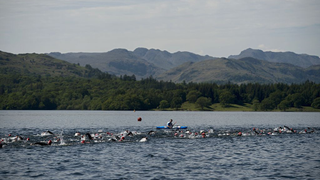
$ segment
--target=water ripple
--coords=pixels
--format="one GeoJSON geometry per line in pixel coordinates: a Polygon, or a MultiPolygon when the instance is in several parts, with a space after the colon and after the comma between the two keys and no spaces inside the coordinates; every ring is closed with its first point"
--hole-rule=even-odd
{"type": "MultiPolygon", "coordinates": [[[[320,175],[320,126],[313,126],[315,132],[309,134],[287,133],[268,135],[278,124],[264,124],[260,127],[251,122],[245,122],[234,125],[227,124],[213,127],[209,120],[203,120],[202,126],[193,126],[189,130],[193,133],[205,130],[206,137],[196,136],[184,132],[166,131],[158,131],[152,126],[122,126],[99,128],[67,127],[62,130],[59,125],[50,129],[55,135],[49,136],[40,136],[41,132],[49,130],[41,126],[34,128],[35,124],[25,127],[0,127],[0,138],[4,139],[3,146],[0,150],[0,179],[138,179],[274,179],[319,179],[320,175]],[[81,136],[75,136],[76,131],[82,134],[90,133],[94,135],[95,140],[85,140],[85,143],[81,143],[81,136]],[[134,132],[134,136],[125,136],[124,140],[109,140],[114,136],[119,136],[128,129],[134,132]],[[37,142],[46,142],[50,140],[54,141],[51,146],[38,146],[30,144],[37,142]],[[24,140],[18,141],[9,138],[7,134],[20,135],[24,140]],[[263,131],[260,135],[253,134],[252,129],[253,125],[263,131]],[[148,142],[139,142],[142,137],[148,137],[148,142]],[[154,135],[147,134],[151,130],[157,131],[154,135]],[[240,131],[245,135],[237,136],[240,131]],[[63,138],[64,143],[56,140],[63,138]],[[25,141],[28,137],[31,141],[25,141]]],[[[291,124],[298,132],[303,131],[306,127],[302,124],[291,124]]],[[[85,117],[90,119],[90,115],[85,117]]]]}

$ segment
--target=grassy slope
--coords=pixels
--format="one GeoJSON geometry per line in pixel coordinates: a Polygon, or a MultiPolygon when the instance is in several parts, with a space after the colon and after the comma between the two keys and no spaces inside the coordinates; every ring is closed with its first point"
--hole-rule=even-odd
{"type": "Polygon", "coordinates": [[[15,72],[15,73],[24,74],[48,75],[53,76],[80,76],[85,73],[86,69],[83,67],[60,60],[58,60],[44,54],[21,54],[17,55],[3,52],[0,52],[0,65],[1,63],[0,71],[5,74],[15,72]]]}
{"type": "MultiPolygon", "coordinates": [[[[202,110],[200,109],[202,108],[197,108],[195,104],[193,103],[192,103],[187,102],[183,103],[180,109],[177,110],[188,111],[248,111],[246,112],[252,111],[253,113],[252,104],[247,103],[243,105],[232,104],[228,107],[223,107],[218,103],[213,104],[209,107],[207,107],[202,110]]],[[[320,109],[315,109],[311,107],[303,107],[302,109],[294,108],[290,108],[285,111],[287,112],[320,112],[320,109]]],[[[169,111],[173,111],[177,109],[168,108],[163,110],[169,111]]],[[[278,112],[281,110],[276,109],[271,112],[278,112]]]]}
{"type": "MultiPolygon", "coordinates": [[[[178,67],[172,69],[163,74],[159,75],[157,78],[161,80],[171,80],[174,82],[181,82],[184,80],[187,82],[222,82],[245,83],[251,82],[266,83],[274,83],[278,82],[289,83],[298,83],[306,81],[308,79],[316,82],[320,82],[319,76],[313,76],[305,69],[288,64],[274,63],[259,60],[251,58],[246,58],[238,60],[221,58],[217,59],[203,61],[195,63],[186,63],[178,67]]],[[[314,73],[319,72],[315,68],[314,73]]]]}

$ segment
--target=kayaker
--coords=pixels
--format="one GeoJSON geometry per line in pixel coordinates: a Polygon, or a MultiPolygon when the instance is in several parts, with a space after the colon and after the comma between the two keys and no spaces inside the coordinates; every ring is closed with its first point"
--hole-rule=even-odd
{"type": "Polygon", "coordinates": [[[171,118],[170,120],[167,124],[167,128],[171,129],[172,128],[173,128],[172,120],[173,121],[171,118]]]}

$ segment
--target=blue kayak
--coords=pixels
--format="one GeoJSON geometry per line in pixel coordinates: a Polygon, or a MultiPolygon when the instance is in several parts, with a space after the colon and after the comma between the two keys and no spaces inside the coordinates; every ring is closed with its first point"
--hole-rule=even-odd
{"type": "MultiPolygon", "coordinates": [[[[187,126],[173,126],[173,128],[171,128],[172,129],[187,129],[187,126]]],[[[170,128],[169,128],[166,126],[158,126],[155,128],[160,129],[170,129],[170,128]]]]}

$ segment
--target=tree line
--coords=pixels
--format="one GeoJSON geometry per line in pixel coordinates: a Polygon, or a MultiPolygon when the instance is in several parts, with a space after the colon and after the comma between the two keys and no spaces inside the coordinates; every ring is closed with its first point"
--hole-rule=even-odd
{"type": "Polygon", "coordinates": [[[178,110],[184,102],[195,103],[201,110],[217,102],[223,107],[227,107],[233,104],[237,104],[242,105],[246,103],[252,104],[253,110],[258,111],[270,111],[276,109],[284,111],[292,107],[301,108],[304,106],[310,106],[320,109],[320,85],[313,82],[307,81],[301,84],[286,84],[282,83],[266,84],[251,83],[238,85],[230,83],[219,85],[215,83],[178,83],[159,81],[151,76],[138,81],[133,74],[132,76],[125,75],[118,78],[105,73],[100,73],[91,78],[79,77],[64,77],[36,76],[13,74],[3,74],[0,78],[0,109],[7,110],[110,110],[144,110],[172,108],[178,110]]]}

